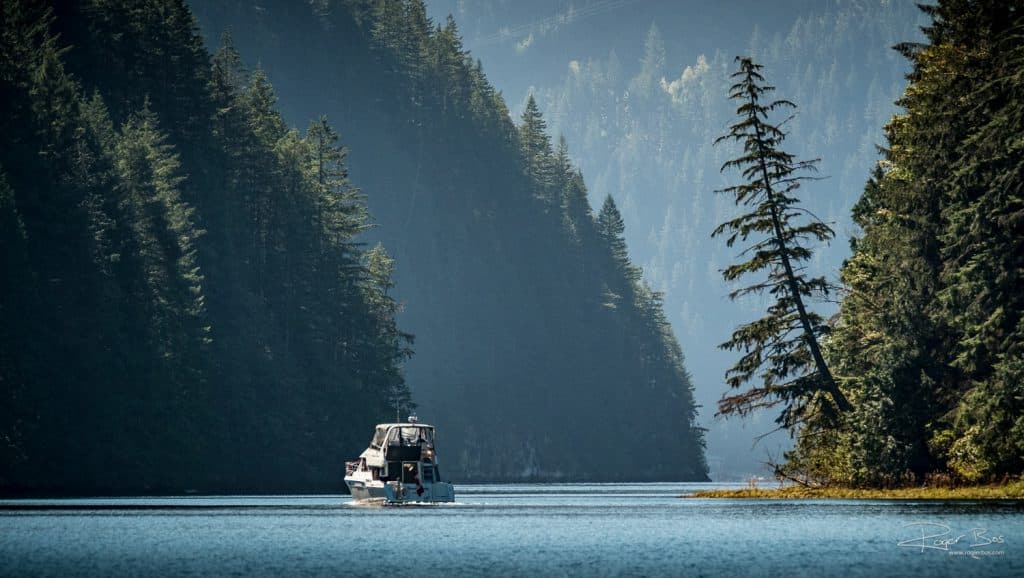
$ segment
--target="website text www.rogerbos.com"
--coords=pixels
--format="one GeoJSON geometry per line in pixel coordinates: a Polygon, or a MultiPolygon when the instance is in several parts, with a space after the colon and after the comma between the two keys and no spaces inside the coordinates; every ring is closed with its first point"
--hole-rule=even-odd
{"type": "Polygon", "coordinates": [[[912,536],[896,542],[898,547],[916,549],[922,553],[927,550],[937,550],[951,556],[978,559],[1006,555],[1002,548],[1005,543],[1005,537],[997,532],[993,532],[986,528],[971,528],[965,532],[956,532],[948,525],[930,522],[915,522],[903,526],[906,535],[912,536]]]}

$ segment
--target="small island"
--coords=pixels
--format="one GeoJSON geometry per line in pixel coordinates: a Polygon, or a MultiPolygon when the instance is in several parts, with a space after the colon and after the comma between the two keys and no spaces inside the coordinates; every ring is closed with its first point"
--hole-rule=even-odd
{"type": "Polygon", "coordinates": [[[1008,483],[1000,484],[952,487],[925,486],[890,488],[861,488],[822,486],[818,487],[804,486],[796,484],[784,485],[772,488],[761,488],[754,486],[738,489],[725,489],[701,491],[682,496],[686,498],[778,499],[912,500],[1024,500],[1024,479],[1008,483]]]}

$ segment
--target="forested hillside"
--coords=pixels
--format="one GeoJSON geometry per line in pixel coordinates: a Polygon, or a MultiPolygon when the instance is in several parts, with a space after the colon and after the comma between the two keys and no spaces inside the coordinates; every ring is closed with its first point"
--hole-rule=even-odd
{"type": "MultiPolygon", "coordinates": [[[[800,103],[799,115],[763,125],[799,145],[788,158],[818,158],[827,179],[791,179],[815,200],[797,209],[815,222],[787,237],[775,216],[775,247],[798,256],[796,276],[785,259],[792,293],[836,300],[797,306],[806,332],[810,353],[763,353],[741,330],[731,342],[741,359],[726,378],[755,388],[719,406],[756,416],[754,432],[717,424],[715,467],[727,475],[750,466],[749,441],[772,427],[756,410],[783,398],[798,408],[834,406],[835,411],[784,413],[781,423],[797,440],[775,473],[803,484],[869,486],[1000,481],[1024,471],[1024,293],[1024,186],[1024,10],[1018,1],[944,0],[918,11],[903,3],[826,3],[795,18],[758,8],[752,35],[728,35],[730,46],[685,53],[727,30],[718,8],[688,16],[666,1],[649,4],[667,17],[634,42],[630,58],[559,55],[561,64],[529,52],[583,19],[607,19],[628,2],[591,2],[533,22],[507,24],[489,41],[485,26],[518,5],[499,1],[474,18],[476,42],[509,42],[542,71],[511,109],[465,46],[454,18],[433,21],[423,0],[213,0],[0,0],[0,494],[339,491],[344,460],[363,449],[373,424],[416,410],[438,429],[443,470],[452,481],[698,481],[708,477],[693,385],[669,319],[699,357],[705,401],[725,392],[715,345],[762,304],[751,298],[726,307],[725,295],[760,291],[735,284],[744,270],[781,270],[766,252],[718,274],[745,253],[708,240],[715,223],[729,221],[742,236],[768,230],[766,221],[735,219],[733,203],[710,192],[762,190],[714,172],[755,158],[712,143],[726,128],[728,65],[735,49],[752,55],[746,66],[780,82],[779,94],[800,103]],[[780,391],[773,379],[804,371],[812,354],[820,384],[780,391]],[[690,44],[664,28],[691,16],[709,27],[690,44]],[[805,233],[824,243],[836,234],[852,238],[848,260],[842,243],[782,246],[805,233]],[[910,84],[892,106],[885,101],[907,67],[910,84]],[[858,201],[852,192],[880,155],[858,201]],[[758,373],[765,359],[778,363],[775,372],[758,373]],[[929,23],[916,43],[919,12],[929,23]]],[[[641,17],[633,14],[620,27],[635,32],[641,17]]]]}
{"type": "Polygon", "coordinates": [[[656,294],[645,286],[628,256],[621,217],[611,196],[595,215],[564,143],[552,144],[539,111],[531,106],[518,127],[480,68],[462,48],[454,21],[435,27],[420,2],[265,3],[258,8],[221,2],[198,11],[219,30],[208,52],[189,8],[177,0],[125,0],[58,3],[4,0],[0,94],[5,110],[0,158],[4,281],[0,293],[3,492],[338,491],[343,461],[361,451],[373,424],[413,408],[404,368],[416,333],[417,360],[408,370],[424,418],[439,425],[446,475],[453,479],[704,479],[707,473],[689,378],[656,294]],[[228,14],[240,19],[233,35],[224,33],[228,14]]]}
{"type": "MultiPolygon", "coordinates": [[[[710,237],[713,228],[730,215],[734,204],[710,191],[733,185],[739,176],[718,171],[725,160],[736,156],[728,146],[712,147],[712,142],[731,124],[734,110],[727,98],[735,55],[754,57],[782,96],[800,105],[797,114],[787,125],[789,151],[805,159],[820,158],[820,181],[804,183],[806,207],[835,229],[837,240],[817,248],[808,270],[838,284],[838,269],[849,252],[845,239],[857,230],[848,213],[863,187],[865,172],[879,157],[875,146],[885,144],[882,126],[897,108],[892,102],[903,91],[908,64],[890,46],[921,37],[918,28],[926,19],[911,0],[814,0],[736,1],[701,4],[673,0],[552,2],[544,0],[495,0],[491,2],[432,1],[433,14],[454,13],[465,33],[467,46],[484,59],[493,82],[503,91],[514,114],[522,109],[532,93],[555,135],[564,133],[588,182],[594,204],[611,192],[619,202],[634,263],[643,267],[646,282],[664,294],[666,314],[688,358],[697,401],[707,409],[700,414],[701,425],[707,426],[708,457],[714,479],[742,478],[761,471],[767,457],[780,458],[786,435],[759,438],[774,429],[773,416],[755,415],[746,420],[715,420],[713,408],[727,389],[722,376],[733,361],[732,355],[707,346],[727,341],[733,328],[763,309],[758,298],[729,301],[719,272],[735,260],[734,252],[710,237]]],[[[835,303],[813,301],[808,305],[827,317],[835,312],[835,303]]]]}
{"type": "Polygon", "coordinates": [[[801,432],[798,449],[789,456],[788,473],[813,483],[883,486],[925,481],[983,482],[1009,479],[1024,472],[1024,179],[1024,9],[1020,2],[945,0],[924,10],[931,19],[924,43],[904,43],[898,48],[913,66],[906,91],[897,103],[905,109],[885,126],[889,144],[852,212],[863,233],[852,239],[853,254],[841,269],[846,292],[831,340],[829,358],[855,408],[836,425],[812,420],[801,432]]]}
{"type": "Polygon", "coordinates": [[[411,341],[395,325],[396,304],[388,294],[393,263],[381,247],[366,250],[358,235],[369,225],[362,196],[346,178],[345,151],[331,125],[320,117],[301,132],[288,127],[276,109],[274,91],[264,72],[247,72],[230,45],[209,56],[186,6],[173,0],[44,3],[2,0],[0,46],[0,241],[3,275],[0,292],[0,492],[102,494],[202,491],[339,491],[344,457],[360,450],[372,425],[410,402],[401,369],[411,341]]]}
{"type": "Polygon", "coordinates": [[[371,232],[397,259],[395,296],[406,305],[399,322],[416,336],[416,357],[408,364],[408,376],[424,420],[437,424],[448,470],[455,479],[702,479],[705,475],[700,431],[694,427],[695,405],[681,353],[661,309],[661,295],[645,287],[626,253],[622,221],[612,200],[594,218],[582,177],[569,161],[568,148],[552,142],[538,108],[529,105],[516,125],[477,61],[463,48],[456,22],[431,23],[421,0],[397,2],[325,2],[303,10],[288,2],[194,2],[196,12],[210,39],[230,28],[243,54],[260,63],[282,87],[282,101],[292,119],[324,111],[339,123],[353,149],[351,164],[354,178],[369,191],[368,204],[380,227],[371,232]]]}

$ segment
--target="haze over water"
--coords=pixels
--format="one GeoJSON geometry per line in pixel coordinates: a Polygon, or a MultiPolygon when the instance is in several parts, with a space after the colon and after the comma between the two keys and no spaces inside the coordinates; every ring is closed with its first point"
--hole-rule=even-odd
{"type": "Polygon", "coordinates": [[[0,576],[197,575],[375,575],[666,575],[909,576],[1024,576],[1024,506],[1018,502],[828,501],[680,499],[676,497],[714,484],[553,484],[457,486],[457,504],[431,507],[358,507],[346,496],[138,498],[0,501],[0,576]]]}

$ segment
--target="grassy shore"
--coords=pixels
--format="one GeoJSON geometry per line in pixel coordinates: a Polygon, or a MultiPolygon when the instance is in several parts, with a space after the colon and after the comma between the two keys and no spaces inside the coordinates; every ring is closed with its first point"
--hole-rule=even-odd
{"type": "Polygon", "coordinates": [[[712,490],[699,492],[682,497],[703,498],[778,499],[889,499],[899,500],[916,499],[929,500],[1024,499],[1024,480],[1006,484],[947,488],[939,487],[910,487],[891,489],[862,489],[835,487],[813,488],[793,485],[774,488],[749,488],[729,490],[712,490]]]}

